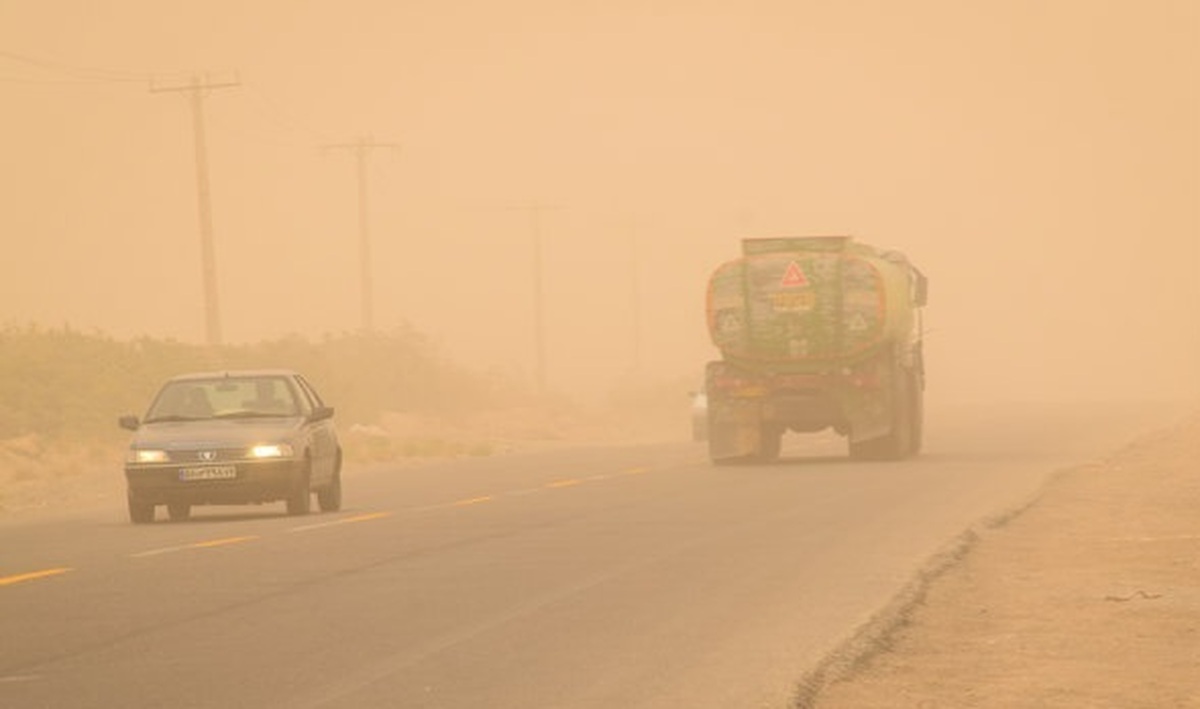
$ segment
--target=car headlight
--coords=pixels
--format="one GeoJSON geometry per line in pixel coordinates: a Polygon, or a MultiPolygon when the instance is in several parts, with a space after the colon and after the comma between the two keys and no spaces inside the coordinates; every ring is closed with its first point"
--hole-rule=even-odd
{"type": "Polygon", "coordinates": [[[281,458],[292,457],[293,453],[292,445],[287,444],[261,444],[251,448],[249,453],[251,458],[281,458]]]}
{"type": "Polygon", "coordinates": [[[132,449],[127,454],[126,461],[130,463],[143,464],[164,463],[169,461],[169,456],[167,451],[159,449],[132,449]]]}

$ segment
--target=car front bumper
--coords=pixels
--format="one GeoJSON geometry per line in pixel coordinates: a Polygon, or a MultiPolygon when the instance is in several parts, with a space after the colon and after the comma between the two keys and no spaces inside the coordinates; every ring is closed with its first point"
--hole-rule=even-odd
{"type": "Polygon", "coordinates": [[[125,471],[130,497],[143,503],[156,504],[184,503],[193,504],[239,504],[271,502],[285,499],[299,484],[304,471],[300,461],[288,459],[265,461],[240,461],[207,468],[210,475],[227,475],[227,472],[219,472],[221,468],[234,470],[233,477],[185,479],[187,475],[197,476],[196,470],[198,466],[184,466],[179,464],[126,466],[125,471]]]}

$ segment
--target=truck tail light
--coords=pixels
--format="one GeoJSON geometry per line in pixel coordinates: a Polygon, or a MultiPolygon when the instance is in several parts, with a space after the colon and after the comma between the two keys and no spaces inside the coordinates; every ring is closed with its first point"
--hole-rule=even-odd
{"type": "Polygon", "coordinates": [[[843,372],[844,380],[852,387],[859,389],[877,389],[881,388],[883,383],[878,370],[872,363],[868,363],[855,368],[846,368],[843,372]]]}
{"type": "Polygon", "coordinates": [[[766,390],[761,381],[756,378],[752,378],[730,374],[719,374],[714,376],[709,380],[708,389],[710,393],[722,394],[732,396],[752,396],[764,394],[766,390]]]}

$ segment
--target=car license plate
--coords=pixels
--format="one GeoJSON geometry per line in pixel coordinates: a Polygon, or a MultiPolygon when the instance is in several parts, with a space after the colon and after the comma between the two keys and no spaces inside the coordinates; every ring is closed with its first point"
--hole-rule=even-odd
{"type": "Polygon", "coordinates": [[[182,468],[179,472],[179,480],[184,481],[223,480],[236,478],[237,474],[236,467],[231,465],[213,466],[182,468]]]}

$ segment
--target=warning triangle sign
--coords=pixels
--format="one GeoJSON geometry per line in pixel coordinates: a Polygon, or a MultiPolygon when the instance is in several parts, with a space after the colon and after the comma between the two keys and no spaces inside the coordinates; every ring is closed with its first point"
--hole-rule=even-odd
{"type": "Polygon", "coordinates": [[[806,287],[810,284],[796,261],[791,261],[788,266],[780,282],[780,286],[785,288],[796,287],[806,287]]]}

